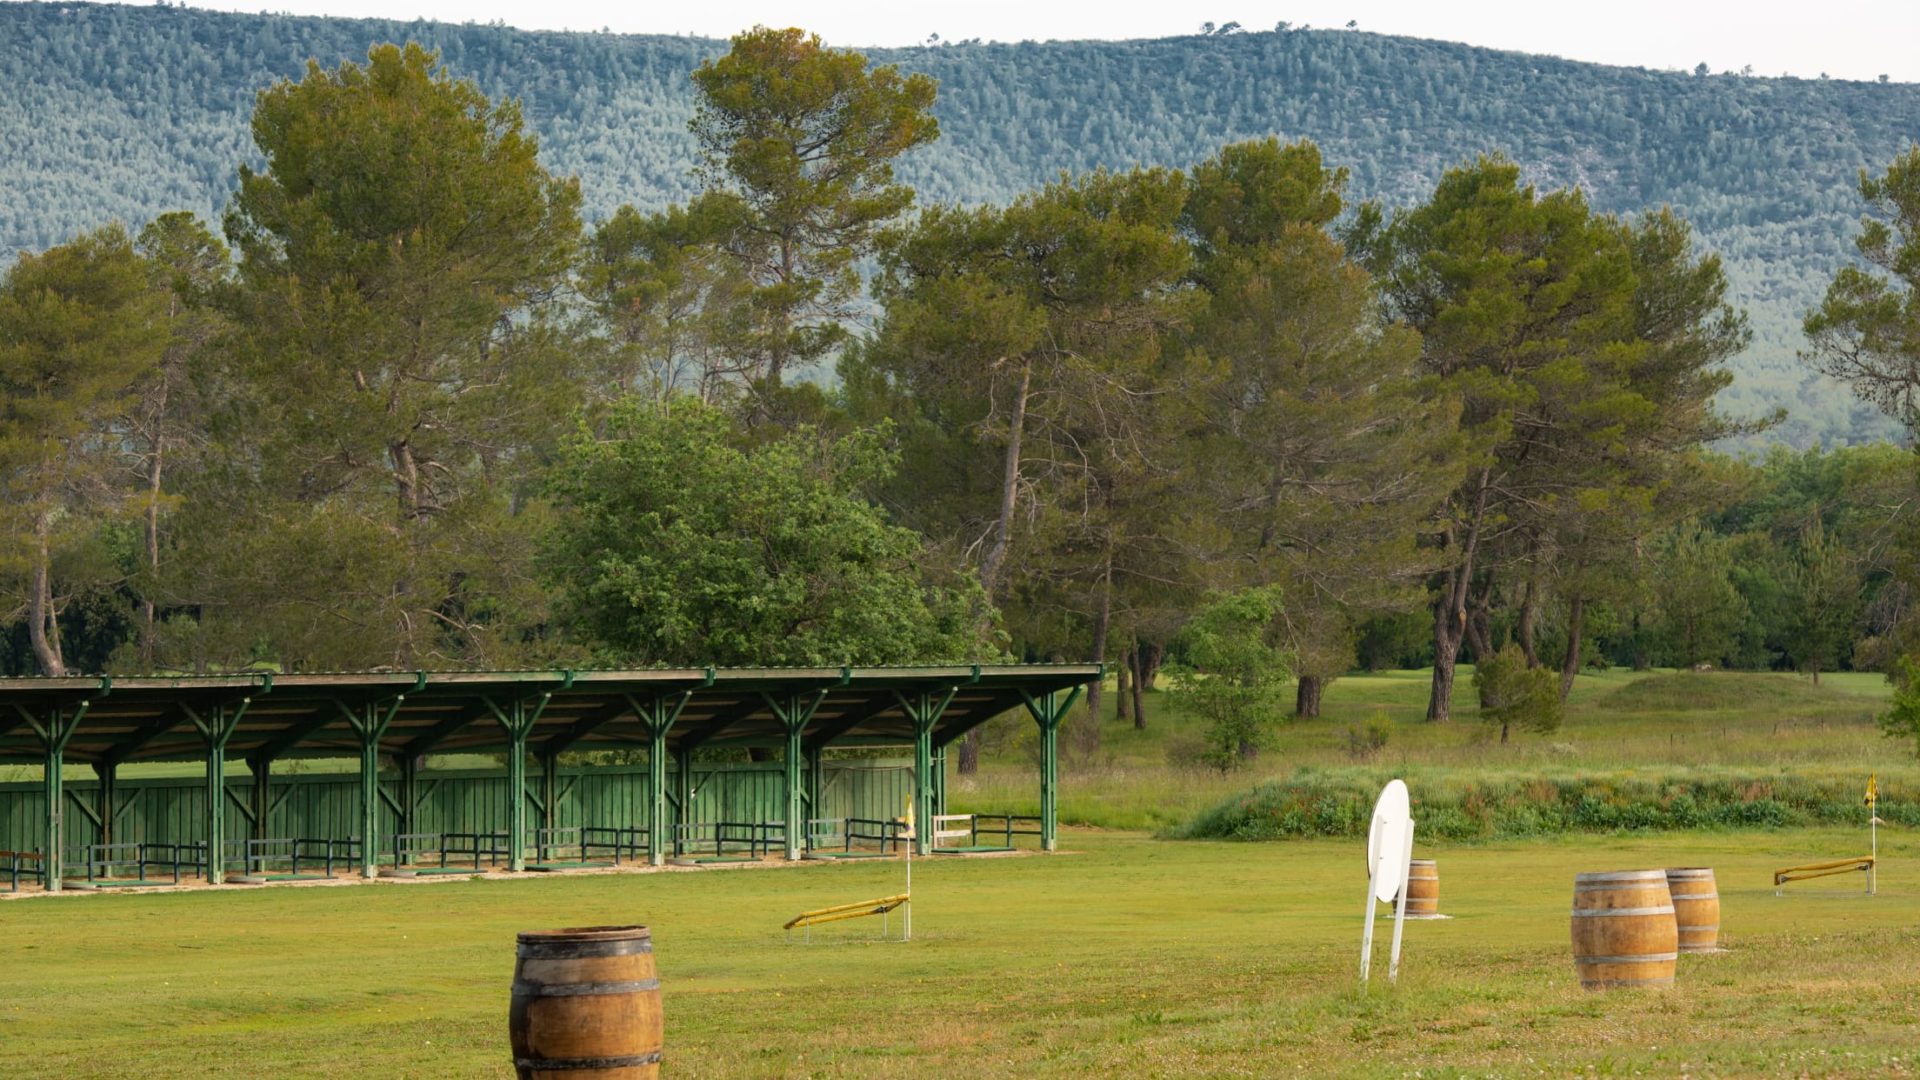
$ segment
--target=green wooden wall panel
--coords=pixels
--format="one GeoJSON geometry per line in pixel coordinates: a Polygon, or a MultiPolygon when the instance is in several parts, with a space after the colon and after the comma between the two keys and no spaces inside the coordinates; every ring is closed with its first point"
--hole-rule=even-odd
{"type": "MultiPolygon", "coordinates": [[[[272,808],[264,834],[276,838],[346,839],[360,829],[358,777],[348,773],[276,773],[271,779],[272,808]]],[[[205,837],[206,790],[202,776],[120,779],[115,839],[121,842],[193,842],[205,837]]],[[[504,770],[419,772],[417,785],[420,796],[414,832],[490,832],[506,829],[506,778],[504,770]]],[[[646,765],[562,768],[559,786],[568,793],[556,807],[556,825],[644,827],[650,798],[646,765]]],[[[695,764],[697,790],[691,821],[778,822],[784,813],[784,774],[779,761],[736,764],[695,764]]],[[[825,769],[821,804],[812,817],[898,817],[911,788],[911,769],[895,761],[830,762],[825,769]]],[[[0,784],[0,849],[33,850],[44,846],[44,791],[38,779],[0,784]]],[[[99,840],[95,826],[73,801],[97,808],[98,780],[68,779],[67,852],[71,865],[79,866],[85,846],[99,840]]],[[[233,795],[224,807],[228,837],[237,840],[254,835],[241,803],[250,803],[251,777],[231,774],[226,780],[233,795]]],[[[539,769],[529,768],[529,828],[540,826],[539,769]]],[[[382,800],[382,851],[399,827],[399,816],[382,800]]],[[[398,799],[397,774],[382,776],[382,787],[398,799]]],[[[669,790],[676,790],[675,771],[669,768],[669,790]]]]}

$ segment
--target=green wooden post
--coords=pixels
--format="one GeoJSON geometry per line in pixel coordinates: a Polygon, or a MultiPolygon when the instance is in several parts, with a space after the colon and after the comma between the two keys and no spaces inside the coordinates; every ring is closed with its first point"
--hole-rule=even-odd
{"type": "Polygon", "coordinates": [[[668,737],[683,708],[691,696],[691,691],[685,691],[674,698],[656,698],[644,703],[629,695],[627,700],[645,728],[649,740],[647,842],[648,861],[655,866],[663,865],[666,857],[665,834],[672,829],[667,784],[668,737]]]}
{"type": "Polygon", "coordinates": [[[371,880],[377,877],[381,829],[379,776],[380,756],[380,741],[403,703],[405,695],[396,695],[383,715],[376,703],[365,704],[363,712],[358,714],[344,706],[340,706],[360,742],[360,857],[362,878],[371,880]]]}
{"type": "Polygon", "coordinates": [[[64,749],[91,703],[84,701],[70,718],[57,708],[49,712],[43,722],[19,708],[19,714],[41,739],[43,750],[43,783],[45,803],[44,827],[45,843],[42,866],[45,873],[44,888],[54,893],[61,890],[64,871],[65,834],[64,829],[64,749]]]}
{"type": "Polygon", "coordinates": [[[671,828],[670,804],[666,789],[667,780],[666,757],[669,752],[667,741],[668,731],[666,726],[656,724],[649,727],[647,850],[649,864],[655,866],[664,865],[666,848],[662,831],[671,828]]]}
{"type": "Polygon", "coordinates": [[[914,754],[914,837],[912,841],[916,855],[928,855],[931,849],[930,838],[933,827],[930,819],[932,814],[931,781],[932,759],[930,725],[919,722],[916,716],[914,754]]]}
{"type": "Polygon", "coordinates": [[[508,744],[508,756],[507,765],[509,870],[520,873],[525,868],[525,846],[527,841],[526,786],[527,728],[523,722],[525,709],[521,702],[515,701],[512,707],[513,719],[507,726],[508,744]]]}
{"type": "Polygon", "coordinates": [[[912,842],[915,854],[925,855],[931,852],[932,815],[936,814],[935,783],[935,755],[933,743],[934,728],[957,691],[957,687],[949,687],[941,697],[924,691],[910,698],[896,690],[893,696],[914,726],[914,837],[912,842]]]}
{"type": "Polygon", "coordinates": [[[254,756],[247,759],[247,764],[252,777],[250,796],[250,808],[252,812],[251,837],[257,840],[267,838],[270,834],[268,830],[268,819],[271,808],[271,775],[272,757],[254,756]]]}
{"type": "Polygon", "coordinates": [[[250,704],[251,698],[242,698],[236,710],[223,703],[217,706],[204,718],[191,708],[183,707],[184,712],[206,741],[205,794],[207,805],[205,829],[207,881],[215,886],[225,882],[226,805],[225,768],[227,744],[250,704]]]}
{"type": "Polygon", "coordinates": [[[824,747],[816,747],[807,753],[806,765],[807,775],[807,785],[806,800],[810,817],[819,818],[826,816],[823,808],[824,774],[824,747]]]}
{"type": "Polygon", "coordinates": [[[693,781],[693,747],[683,746],[675,750],[675,784],[677,795],[674,825],[673,852],[677,856],[686,854],[686,838],[694,819],[693,800],[696,796],[693,781]]]}
{"type": "Polygon", "coordinates": [[[804,837],[808,815],[805,807],[803,758],[804,752],[801,743],[801,726],[789,720],[786,724],[783,764],[785,787],[784,837],[786,860],[794,861],[804,857],[804,837]]]}
{"type": "Polygon", "coordinates": [[[117,785],[117,762],[106,760],[93,763],[92,767],[98,780],[98,792],[97,807],[100,819],[100,843],[105,844],[115,843],[113,837],[118,800],[117,785]]]}
{"type": "Polygon", "coordinates": [[[404,752],[398,757],[400,807],[398,831],[402,833],[412,833],[417,831],[419,757],[404,752]]]}
{"type": "Polygon", "coordinates": [[[1042,745],[1041,766],[1041,845],[1044,851],[1055,851],[1057,844],[1058,730],[1061,722],[1081,692],[1082,687],[1074,687],[1062,698],[1060,692],[1049,693],[1037,699],[1022,690],[1023,701],[1039,727],[1042,745]]]}
{"type": "Polygon", "coordinates": [[[64,832],[64,805],[65,797],[63,784],[64,752],[67,732],[61,732],[61,720],[57,711],[48,717],[49,734],[43,737],[44,798],[46,802],[44,866],[45,870],[44,887],[49,891],[59,891],[63,872],[64,832]]]}
{"type": "Polygon", "coordinates": [[[527,829],[527,815],[526,764],[529,736],[551,699],[552,693],[542,693],[535,707],[529,709],[527,699],[514,699],[508,711],[503,711],[490,700],[486,703],[506,732],[508,741],[507,780],[509,804],[507,825],[509,853],[509,869],[514,872],[524,871],[526,865],[527,829]]]}
{"type": "Polygon", "coordinates": [[[541,788],[540,805],[543,827],[550,830],[557,827],[557,800],[560,789],[558,775],[557,753],[540,752],[537,756],[541,771],[541,788]]]}
{"type": "Polygon", "coordinates": [[[935,813],[942,815],[948,813],[947,804],[947,747],[943,745],[935,750],[932,774],[935,813]]]}
{"type": "Polygon", "coordinates": [[[363,728],[360,733],[360,832],[361,876],[369,880],[378,877],[378,859],[380,830],[379,765],[380,749],[378,735],[373,733],[375,708],[368,705],[363,728]]]}
{"type": "Polygon", "coordinates": [[[805,727],[827,694],[824,689],[810,695],[795,693],[782,700],[763,694],[764,700],[782,724],[785,738],[783,760],[785,796],[784,831],[786,860],[800,860],[804,855],[804,835],[808,816],[803,765],[805,756],[802,738],[805,727]]]}

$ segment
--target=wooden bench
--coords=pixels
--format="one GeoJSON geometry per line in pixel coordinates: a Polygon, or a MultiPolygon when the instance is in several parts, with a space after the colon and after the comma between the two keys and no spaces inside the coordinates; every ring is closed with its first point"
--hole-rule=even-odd
{"type": "Polygon", "coordinates": [[[497,866],[508,856],[506,832],[488,833],[411,833],[395,834],[393,841],[394,864],[389,873],[398,876],[472,874],[497,866]],[[450,860],[456,857],[471,860],[471,866],[451,865],[450,860]],[[433,859],[432,865],[422,865],[419,860],[433,859]],[[484,858],[488,866],[481,866],[484,858]]]}
{"type": "Polygon", "coordinates": [[[20,878],[25,877],[37,879],[44,889],[46,881],[45,858],[40,852],[6,851],[0,850],[0,871],[7,875],[10,892],[18,892],[20,887],[20,878]]]}
{"type": "Polygon", "coordinates": [[[135,842],[89,845],[86,849],[86,886],[90,888],[176,886],[180,884],[183,871],[197,870],[205,877],[210,869],[206,844],[199,843],[135,842]],[[171,872],[171,881],[149,880],[146,876],[148,868],[171,872]],[[136,876],[130,878],[112,877],[114,871],[131,868],[136,876]]]}
{"type": "Polygon", "coordinates": [[[228,855],[227,864],[239,863],[240,873],[234,881],[251,884],[274,882],[324,880],[334,878],[336,864],[350,870],[360,855],[358,839],[339,840],[308,838],[265,838],[231,842],[229,846],[236,854],[228,855]],[[320,874],[300,872],[303,861],[311,869],[318,866],[320,874]],[[285,867],[285,872],[275,873],[275,867],[285,867]]]}

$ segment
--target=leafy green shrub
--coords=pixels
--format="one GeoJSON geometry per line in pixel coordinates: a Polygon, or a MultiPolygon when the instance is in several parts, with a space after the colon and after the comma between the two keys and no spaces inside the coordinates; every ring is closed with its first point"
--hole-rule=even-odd
{"type": "Polygon", "coordinates": [[[1384,712],[1375,712],[1363,726],[1349,726],[1346,733],[1348,752],[1355,760],[1373,760],[1387,746],[1391,735],[1391,723],[1384,712]]]}
{"type": "Polygon", "coordinates": [[[1920,663],[1912,658],[1903,657],[1897,661],[1893,679],[1896,689],[1891,707],[1878,718],[1883,731],[1888,737],[1914,740],[1916,753],[1920,753],[1920,663]]]}
{"type": "Polygon", "coordinates": [[[1501,744],[1507,743],[1512,726],[1543,735],[1557,731],[1561,725],[1563,710],[1556,673],[1546,668],[1529,666],[1523,651],[1517,646],[1509,645],[1476,664],[1473,682],[1480,696],[1480,717],[1485,722],[1498,725],[1501,744]]]}
{"type": "MultiPolygon", "coordinates": [[[[1516,839],[1567,833],[1721,828],[1768,828],[1861,823],[1857,775],[1759,777],[1739,774],[1670,775],[1635,773],[1543,777],[1441,778],[1429,783],[1415,777],[1415,817],[1421,837],[1450,840],[1516,839]]],[[[1206,810],[1167,834],[1172,837],[1259,840],[1364,835],[1373,800],[1388,774],[1375,770],[1304,771],[1285,781],[1265,783],[1206,810]]],[[[1920,826],[1920,802],[1882,797],[1879,814],[1888,822],[1920,826]]]]}
{"type": "Polygon", "coordinates": [[[1277,649],[1270,634],[1280,611],[1280,592],[1273,586],[1218,596],[1203,607],[1181,633],[1181,653],[1185,658],[1175,692],[1185,698],[1191,711],[1206,722],[1200,760],[1224,772],[1249,762],[1271,740],[1273,727],[1285,713],[1285,688],[1291,671],[1286,656],[1277,649]]]}

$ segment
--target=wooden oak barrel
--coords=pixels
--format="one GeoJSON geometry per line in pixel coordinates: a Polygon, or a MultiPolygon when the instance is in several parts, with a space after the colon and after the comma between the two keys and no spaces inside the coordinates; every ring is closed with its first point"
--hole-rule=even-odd
{"type": "Polygon", "coordinates": [[[1679,953],[1713,952],[1717,947],[1720,919],[1720,906],[1714,874],[1711,868],[1671,868],[1665,871],[1675,912],[1679,953]]]}
{"type": "Polygon", "coordinates": [[[1438,916],[1439,883],[1436,860],[1412,860],[1409,864],[1408,879],[1405,887],[1407,894],[1405,913],[1409,916],[1438,916]]]}
{"type": "Polygon", "coordinates": [[[606,926],[519,933],[510,1014],[510,1035],[517,1073],[521,1080],[656,1080],[663,1042],[663,1019],[649,930],[642,926],[606,926]]]}
{"type": "Polygon", "coordinates": [[[1577,874],[1572,905],[1571,932],[1575,962],[1583,986],[1589,989],[1672,985],[1674,979],[1678,947],[1674,908],[1664,869],[1577,874]]]}

